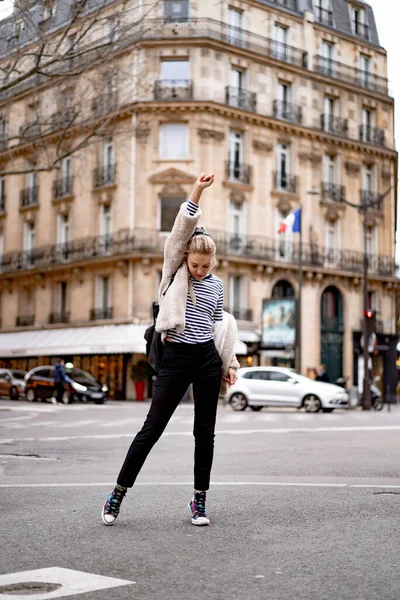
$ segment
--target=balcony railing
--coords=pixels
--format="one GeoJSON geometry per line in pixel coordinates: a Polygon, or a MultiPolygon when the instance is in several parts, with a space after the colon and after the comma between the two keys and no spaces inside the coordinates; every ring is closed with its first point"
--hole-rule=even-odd
{"type": "Polygon", "coordinates": [[[157,101],[178,101],[193,100],[193,84],[191,80],[157,80],[154,85],[154,99],[157,101]]]}
{"type": "Polygon", "coordinates": [[[246,184],[250,184],[252,177],[252,167],[246,164],[230,161],[226,161],[225,166],[226,179],[230,181],[246,184]]]}
{"type": "Polygon", "coordinates": [[[49,133],[56,131],[60,129],[65,129],[73,125],[77,119],[78,114],[74,107],[71,106],[62,110],[58,111],[51,116],[49,123],[49,133]]]}
{"type": "Polygon", "coordinates": [[[226,89],[226,104],[235,107],[252,112],[256,112],[257,108],[257,97],[255,93],[235,87],[227,86],[226,89]]]}
{"type": "Polygon", "coordinates": [[[298,180],[297,176],[294,176],[284,172],[279,172],[275,171],[273,174],[274,178],[274,186],[277,191],[281,191],[293,193],[297,193],[298,184],[298,180]]]}
{"type": "Polygon", "coordinates": [[[325,131],[335,135],[338,135],[346,137],[348,136],[348,120],[335,116],[328,114],[323,113],[321,116],[321,128],[325,131]]]}
{"type": "Polygon", "coordinates": [[[113,308],[111,307],[106,307],[102,308],[90,309],[90,320],[92,321],[97,320],[101,320],[112,319],[113,317],[113,308]]]}
{"type": "Polygon", "coordinates": [[[65,312],[51,313],[50,312],[49,319],[49,324],[54,324],[69,323],[70,319],[70,312],[67,312],[63,311],[65,312]]]}
{"type": "Polygon", "coordinates": [[[292,122],[297,124],[301,124],[302,120],[302,108],[293,104],[283,101],[278,100],[274,100],[273,105],[273,113],[275,118],[284,120],[292,122]]]}
{"type": "Polygon", "coordinates": [[[361,70],[333,60],[318,55],[314,57],[314,70],[321,75],[340,80],[349,84],[368,89],[372,91],[387,95],[388,93],[388,82],[387,78],[381,77],[369,72],[361,70]]]}
{"type": "Polygon", "coordinates": [[[106,92],[98,96],[92,100],[92,113],[95,115],[103,115],[112,112],[118,108],[118,95],[116,91],[114,92],[106,92]]]}
{"type": "Polygon", "coordinates": [[[330,182],[321,182],[321,192],[322,200],[327,200],[342,203],[345,201],[345,190],[344,186],[335,184],[330,182]]]}
{"type": "Polygon", "coordinates": [[[19,135],[20,139],[25,140],[29,140],[40,135],[41,131],[40,122],[39,124],[36,120],[35,122],[26,123],[21,126],[19,130],[19,135]]]}
{"type": "Polygon", "coordinates": [[[16,317],[16,327],[24,327],[33,326],[35,321],[35,315],[21,315],[16,317]]]}
{"type": "Polygon", "coordinates": [[[316,22],[320,23],[320,24],[332,27],[333,25],[333,12],[330,10],[320,7],[316,6],[315,9],[315,16],[316,22]]]}
{"type": "Polygon", "coordinates": [[[68,196],[71,196],[73,193],[73,177],[64,177],[53,182],[53,200],[54,200],[68,196]]]}
{"type": "Polygon", "coordinates": [[[367,143],[380,146],[385,146],[385,131],[382,129],[374,127],[364,125],[360,125],[359,133],[361,141],[367,143]]]}
{"type": "Polygon", "coordinates": [[[93,176],[93,185],[95,188],[115,184],[116,178],[116,164],[107,164],[94,169],[93,176]]]}
{"type": "MultiPolygon", "coordinates": [[[[105,257],[138,256],[154,254],[161,258],[164,250],[165,237],[156,230],[140,229],[123,229],[111,235],[82,238],[62,244],[56,244],[39,247],[23,252],[16,251],[4,253],[0,267],[0,274],[35,269],[41,269],[63,263],[73,264],[82,261],[92,261],[101,260],[105,257]]],[[[223,231],[209,231],[216,243],[219,255],[236,256],[274,263],[298,263],[298,245],[290,243],[283,257],[277,252],[278,240],[260,236],[239,235],[223,231]]],[[[339,268],[347,272],[361,274],[363,270],[363,253],[352,250],[335,250],[315,244],[307,244],[303,241],[303,261],[305,265],[339,268]]],[[[383,276],[393,276],[396,268],[394,258],[389,255],[376,255],[370,259],[374,271],[383,276]]]]}
{"type": "Polygon", "coordinates": [[[364,23],[362,23],[358,21],[353,20],[352,23],[352,30],[354,35],[364,38],[365,40],[369,40],[370,38],[370,29],[368,25],[364,23]]]}
{"type": "Polygon", "coordinates": [[[370,209],[382,210],[382,206],[383,202],[382,197],[379,193],[373,191],[367,190],[360,190],[360,201],[362,206],[365,206],[370,209]]]}
{"type": "Polygon", "coordinates": [[[22,208],[30,206],[38,205],[38,186],[29,187],[21,190],[20,195],[20,207],[22,208]]]}
{"type": "Polygon", "coordinates": [[[237,320],[252,321],[253,319],[253,311],[252,309],[240,308],[226,308],[223,310],[225,310],[233,315],[237,320]]]}

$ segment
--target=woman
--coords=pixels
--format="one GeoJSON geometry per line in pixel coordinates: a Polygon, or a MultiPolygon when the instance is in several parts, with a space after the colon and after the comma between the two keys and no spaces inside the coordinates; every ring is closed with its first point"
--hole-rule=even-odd
{"type": "Polygon", "coordinates": [[[151,406],[144,425],[131,444],[117,481],[103,508],[102,519],[106,525],[112,525],[119,514],[120,506],[128,488],[132,487],[141,468],[151,449],[162,434],[189,385],[193,384],[195,414],[194,421],[195,452],[194,463],[194,495],[189,504],[192,525],[209,525],[205,505],[213,457],[215,424],[218,399],[221,389],[221,376],[231,385],[237,380],[236,370],[239,366],[233,351],[236,335],[236,325],[232,316],[223,312],[223,285],[221,280],[210,272],[215,264],[216,244],[203,228],[196,228],[202,213],[199,204],[202,192],[214,182],[214,174],[202,174],[197,180],[189,201],[181,206],[173,228],[165,243],[163,271],[159,292],[160,308],[156,326],[165,344],[162,365],[156,381],[151,406]],[[218,339],[218,352],[214,339],[218,339]]]}

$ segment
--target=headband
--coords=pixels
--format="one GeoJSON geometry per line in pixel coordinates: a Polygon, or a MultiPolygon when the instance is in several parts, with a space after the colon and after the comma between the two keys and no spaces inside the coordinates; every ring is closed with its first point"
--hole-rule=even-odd
{"type": "Polygon", "coordinates": [[[209,234],[203,231],[195,231],[192,235],[191,237],[194,237],[200,235],[205,235],[209,237],[210,237],[209,234]]]}

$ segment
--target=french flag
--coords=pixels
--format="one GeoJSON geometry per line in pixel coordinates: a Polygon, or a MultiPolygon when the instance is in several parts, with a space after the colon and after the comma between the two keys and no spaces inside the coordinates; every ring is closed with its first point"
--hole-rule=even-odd
{"type": "Polygon", "coordinates": [[[278,232],[279,234],[287,232],[300,233],[301,231],[301,208],[288,215],[280,225],[278,232]]]}

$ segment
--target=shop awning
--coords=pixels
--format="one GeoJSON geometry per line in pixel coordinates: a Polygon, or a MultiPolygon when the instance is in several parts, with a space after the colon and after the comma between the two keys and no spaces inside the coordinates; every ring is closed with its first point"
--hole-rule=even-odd
{"type": "Polygon", "coordinates": [[[0,357],[47,356],[97,354],[145,353],[145,341],[143,337],[147,324],[124,324],[122,325],[113,325],[39,330],[0,334],[0,357]]]}
{"type": "MultiPolygon", "coordinates": [[[[99,354],[130,354],[134,353],[145,354],[145,345],[144,334],[147,324],[124,324],[120,325],[112,325],[39,330],[0,334],[0,357],[10,358],[15,357],[99,354]]],[[[237,339],[235,350],[236,355],[247,355],[247,345],[237,339]]]]}

